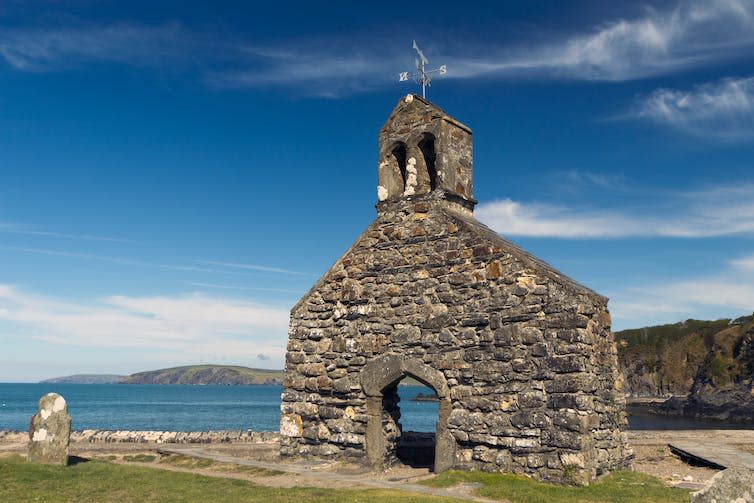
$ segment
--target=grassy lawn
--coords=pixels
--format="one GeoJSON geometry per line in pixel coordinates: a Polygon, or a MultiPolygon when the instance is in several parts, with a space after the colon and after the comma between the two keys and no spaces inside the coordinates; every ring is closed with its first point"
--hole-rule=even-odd
{"type": "Polygon", "coordinates": [[[482,485],[474,493],[481,496],[493,499],[506,499],[514,503],[536,503],[549,502],[578,503],[597,502],[601,503],[614,502],[618,503],[641,502],[664,503],[689,501],[689,491],[668,487],[658,479],[641,473],[626,471],[614,473],[586,487],[566,487],[536,482],[522,476],[506,474],[506,475],[475,472],[450,471],[421,483],[433,487],[447,487],[462,483],[482,485]]]}
{"type": "MultiPolygon", "coordinates": [[[[93,460],[66,467],[31,464],[19,456],[0,457],[0,502],[115,502],[119,503],[140,502],[332,502],[425,502],[458,501],[424,495],[388,490],[373,489],[275,488],[257,485],[250,481],[155,469],[147,467],[123,465],[101,460],[93,460]]],[[[565,487],[536,482],[521,476],[470,472],[450,471],[421,483],[433,487],[448,487],[458,484],[477,484],[475,494],[492,499],[506,500],[516,503],[562,502],[566,503],[611,502],[689,502],[688,491],[667,487],[658,479],[639,473],[626,471],[613,474],[587,487],[565,487]]],[[[201,460],[179,456],[158,462],[186,468],[205,468],[201,460]]],[[[156,461],[152,456],[136,455],[128,461],[151,463],[156,461]]],[[[273,471],[259,469],[259,475],[276,475],[273,471]]]]}
{"type": "Polygon", "coordinates": [[[66,467],[31,464],[19,457],[0,458],[0,499],[3,503],[28,502],[48,502],[52,503],[71,502],[115,502],[119,503],[142,502],[311,502],[383,502],[387,501],[406,502],[440,502],[453,500],[386,490],[354,490],[311,488],[297,488],[291,489],[263,487],[244,480],[210,477],[187,473],[181,473],[136,466],[119,465],[103,461],[89,461],[66,467]]]}

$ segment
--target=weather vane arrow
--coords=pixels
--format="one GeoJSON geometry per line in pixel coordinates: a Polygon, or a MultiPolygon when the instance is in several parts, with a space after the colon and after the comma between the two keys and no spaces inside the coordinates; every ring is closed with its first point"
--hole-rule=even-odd
{"type": "Polygon", "coordinates": [[[411,78],[422,86],[422,97],[426,99],[426,87],[429,87],[434,74],[442,75],[447,73],[446,65],[442,65],[438,68],[433,70],[426,70],[424,66],[430,62],[424,55],[414,39],[413,44],[413,49],[415,49],[418,55],[415,62],[417,73],[411,74],[408,72],[403,72],[399,73],[399,82],[407,81],[411,78]]]}

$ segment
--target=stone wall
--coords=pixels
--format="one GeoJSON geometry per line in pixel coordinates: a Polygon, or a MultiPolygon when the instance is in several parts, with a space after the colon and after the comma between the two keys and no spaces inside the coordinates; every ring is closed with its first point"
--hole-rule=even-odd
{"type": "Polygon", "coordinates": [[[434,389],[440,401],[434,441],[434,469],[462,468],[523,473],[551,481],[585,483],[599,474],[629,465],[631,456],[621,432],[626,423],[624,401],[606,299],[580,285],[505,240],[473,218],[471,130],[419,96],[409,95],[398,103],[380,132],[377,218],[292,311],[281,410],[281,454],[285,456],[354,458],[379,469],[395,461],[404,442],[396,383],[410,375],[434,389]]]}
{"type": "Polygon", "coordinates": [[[380,132],[380,162],[378,166],[378,200],[383,201],[388,199],[393,200],[406,196],[426,194],[431,191],[432,185],[437,190],[462,202],[470,209],[475,202],[472,196],[472,140],[470,129],[425,100],[417,96],[409,95],[399,103],[380,132]],[[433,158],[428,160],[419,145],[426,139],[433,139],[433,158]],[[400,145],[406,146],[405,159],[396,159],[393,153],[395,148],[400,145]],[[402,168],[414,172],[415,178],[408,180],[401,179],[407,174],[401,175],[400,162],[407,164],[402,168]],[[428,170],[428,164],[434,164],[434,170],[428,170]]]}
{"type": "Polygon", "coordinates": [[[605,299],[564,276],[502,238],[469,216],[467,208],[448,200],[444,191],[379,203],[378,216],[354,245],[292,310],[281,412],[281,455],[311,457],[347,457],[378,465],[391,462],[397,427],[390,403],[393,383],[410,374],[435,388],[447,386],[447,411],[438,430],[438,450],[452,457],[448,467],[525,473],[544,480],[585,483],[602,473],[629,465],[631,456],[621,430],[626,424],[621,380],[605,299]],[[371,362],[388,354],[401,358],[394,373],[371,379],[386,385],[375,393],[365,390],[362,370],[371,362]],[[370,442],[379,442],[385,459],[369,459],[370,442]],[[381,431],[375,433],[374,406],[380,398],[381,431]],[[418,375],[432,368],[439,377],[418,375]]]}

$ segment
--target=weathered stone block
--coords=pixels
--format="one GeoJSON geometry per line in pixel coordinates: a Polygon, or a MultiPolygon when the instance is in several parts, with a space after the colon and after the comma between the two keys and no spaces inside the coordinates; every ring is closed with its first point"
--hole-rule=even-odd
{"type": "Polygon", "coordinates": [[[68,461],[68,451],[71,429],[71,418],[68,414],[67,404],[64,398],[56,393],[49,393],[40,398],[38,411],[31,419],[29,429],[28,460],[33,462],[66,465],[68,461]]]}

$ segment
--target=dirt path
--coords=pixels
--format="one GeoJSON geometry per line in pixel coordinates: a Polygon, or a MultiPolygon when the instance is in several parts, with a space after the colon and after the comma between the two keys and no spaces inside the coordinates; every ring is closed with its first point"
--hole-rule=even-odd
{"type": "Polygon", "coordinates": [[[474,488],[439,489],[421,485],[411,482],[431,476],[427,470],[410,469],[390,470],[382,474],[375,474],[364,469],[349,468],[357,473],[345,473],[333,470],[337,462],[298,462],[292,463],[261,461],[240,458],[195,447],[162,447],[157,452],[182,455],[211,460],[222,463],[229,463],[274,471],[281,471],[298,477],[284,477],[294,483],[290,485],[308,485],[305,481],[315,479],[320,484],[324,481],[327,487],[366,487],[395,490],[480,502],[493,502],[500,503],[500,500],[491,500],[472,495],[468,492],[474,488]],[[296,482],[296,478],[303,479],[296,482]]]}

